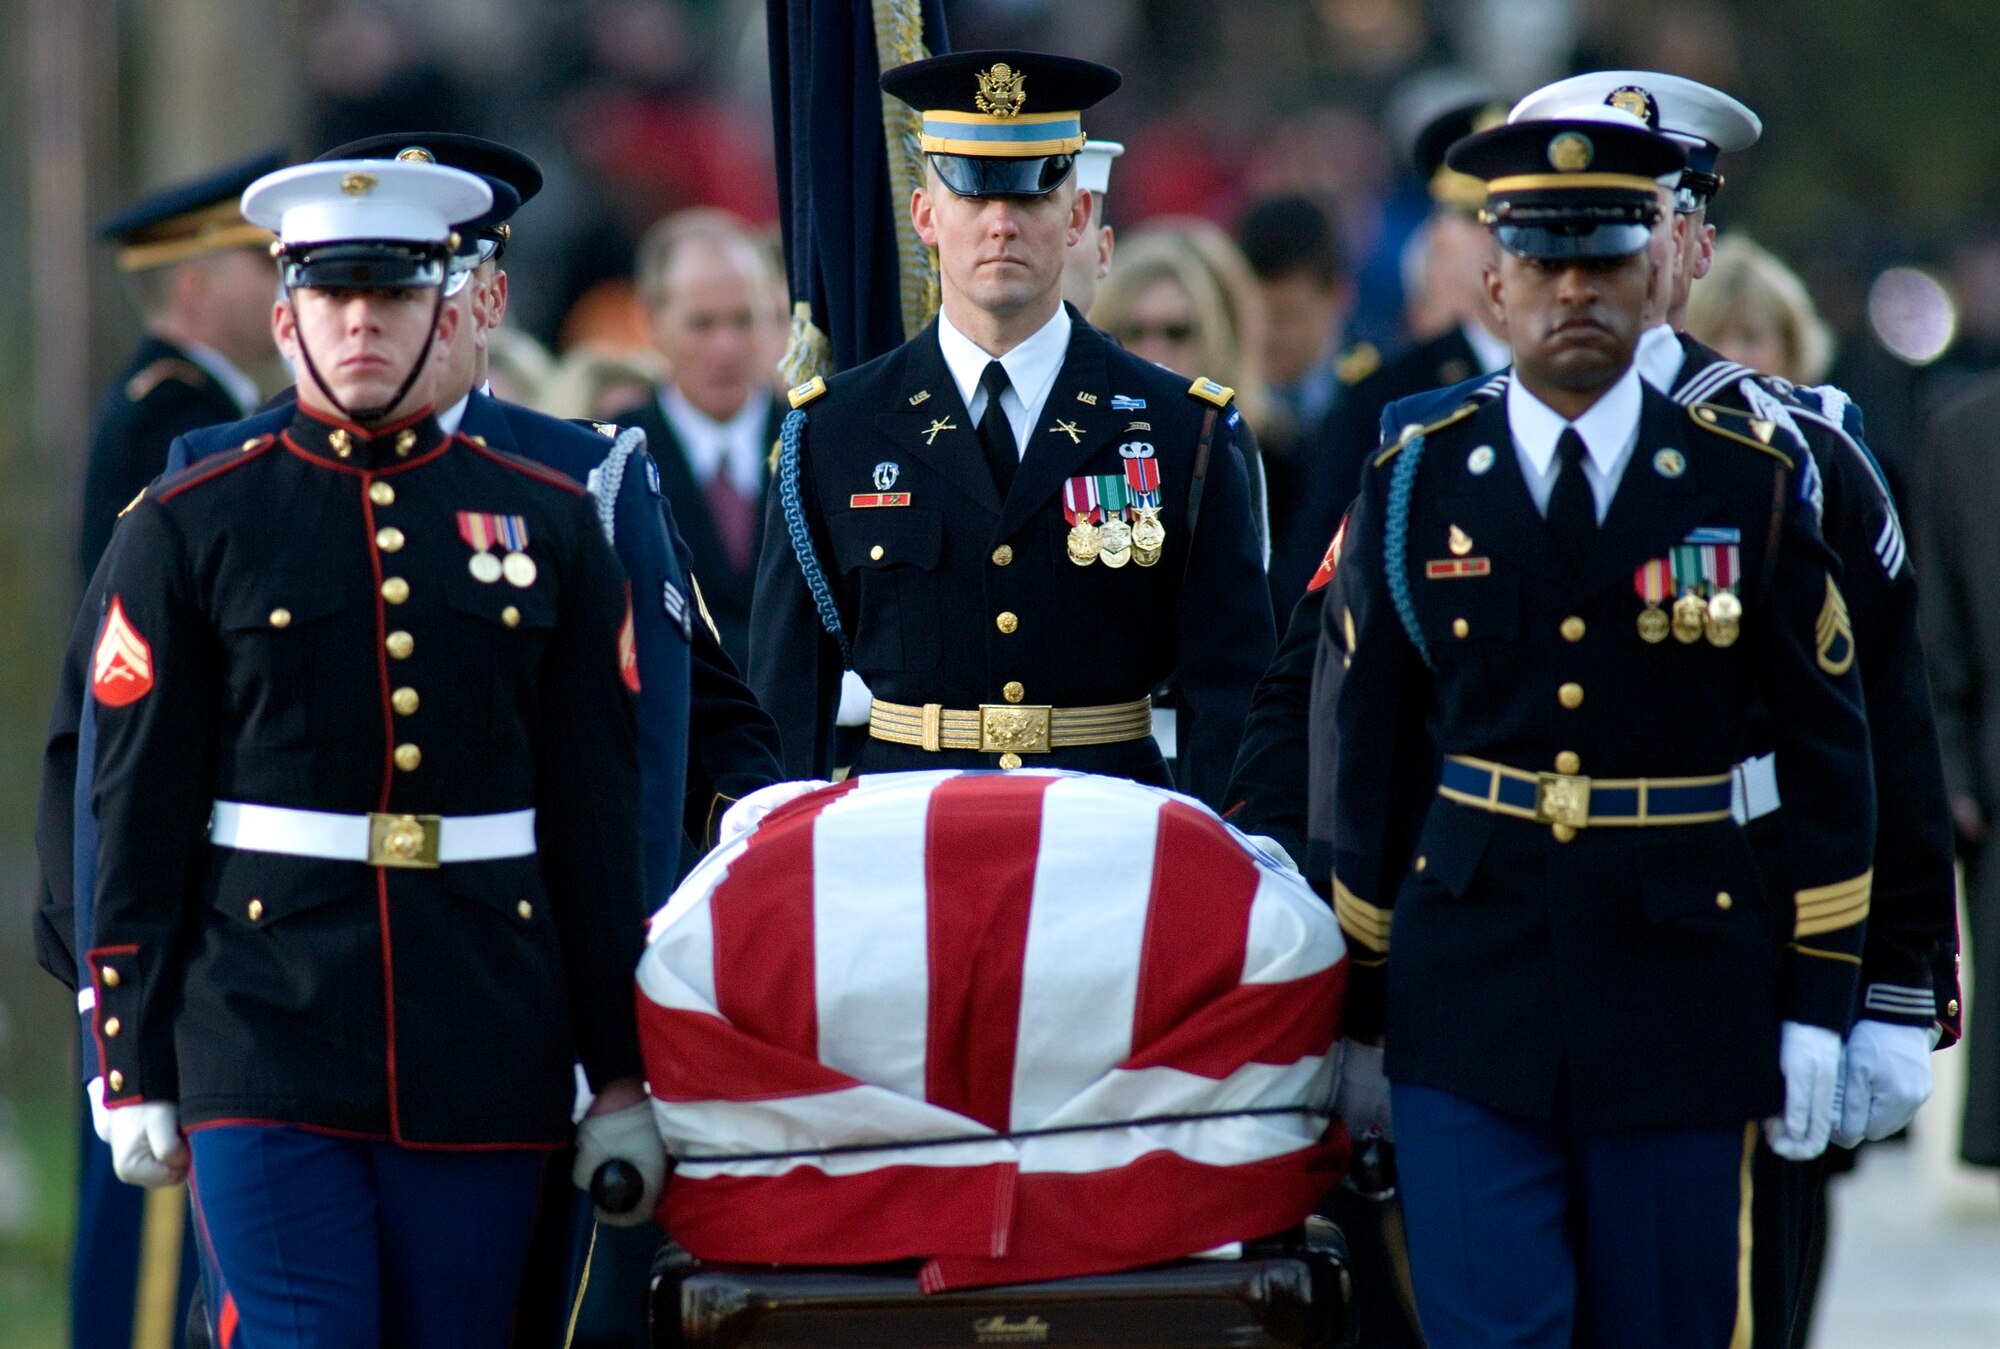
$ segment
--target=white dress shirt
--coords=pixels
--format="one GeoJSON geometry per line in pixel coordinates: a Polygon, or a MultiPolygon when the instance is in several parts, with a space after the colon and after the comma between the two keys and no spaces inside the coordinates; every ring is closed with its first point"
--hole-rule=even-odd
{"type": "Polygon", "coordinates": [[[218,351],[199,343],[189,342],[183,345],[190,359],[212,377],[232,399],[246,417],[257,408],[261,400],[257,385],[227,358],[218,351]]]}
{"type": "Polygon", "coordinates": [[[1637,444],[1643,397],[1641,380],[1636,365],[1629,368],[1574,424],[1531,394],[1517,377],[1507,385],[1507,410],[1509,426],[1520,468],[1537,510],[1545,517],[1560,467],[1556,446],[1564,430],[1573,425],[1585,444],[1584,472],[1593,492],[1597,520],[1601,525],[1637,444]]]}
{"type": "MultiPolygon", "coordinates": [[[[1011,382],[1000,398],[1000,406],[1014,434],[1017,453],[1025,456],[1025,448],[1044,407],[1068,349],[1072,326],[1066,305],[1059,304],[1050,321],[999,359],[1011,382]]],[[[995,358],[956,328],[941,310],[937,335],[943,356],[975,428],[979,425],[988,398],[979,381],[988,363],[995,358]]]]}
{"type": "Polygon", "coordinates": [[[760,494],[764,461],[770,446],[763,440],[770,406],[769,391],[755,387],[741,409],[727,420],[716,420],[696,408],[674,385],[663,385],[657,398],[663,413],[679,442],[698,485],[706,489],[718,473],[726,471],[732,485],[743,496],[754,499],[760,494]]]}
{"type": "MultiPolygon", "coordinates": [[[[448,436],[457,434],[469,403],[470,391],[448,408],[438,413],[436,418],[442,431],[448,436]]],[[[481,384],[477,391],[491,397],[490,380],[481,384]]]]}
{"type": "Polygon", "coordinates": [[[1685,355],[1678,338],[1671,326],[1663,322],[1642,334],[1635,349],[1634,364],[1645,383],[1662,393],[1671,394],[1679,378],[1685,355]]]}

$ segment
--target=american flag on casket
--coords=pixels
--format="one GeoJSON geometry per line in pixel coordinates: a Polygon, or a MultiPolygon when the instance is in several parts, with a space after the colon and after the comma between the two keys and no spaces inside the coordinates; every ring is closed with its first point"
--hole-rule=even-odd
{"type": "Polygon", "coordinates": [[[709,1262],[825,1265],[921,1258],[926,1291],[1102,1272],[1160,1262],[1298,1224],[1343,1171],[1348,1139],[1328,1113],[1347,956],[1335,919],[1297,874],[1266,859],[1199,802],[1122,780],[1065,773],[922,773],[871,776],[798,796],[702,862],[654,919],[638,978],[641,1037],[659,1125],[678,1164],[656,1216],[692,1254],[709,1262]]]}

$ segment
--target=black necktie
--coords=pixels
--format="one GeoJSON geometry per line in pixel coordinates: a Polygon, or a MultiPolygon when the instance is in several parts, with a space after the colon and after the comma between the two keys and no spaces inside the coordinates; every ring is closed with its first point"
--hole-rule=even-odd
{"type": "Polygon", "coordinates": [[[977,427],[977,434],[1001,500],[1006,500],[1019,463],[1019,453],[1013,430],[1000,404],[1000,396],[1011,384],[1001,361],[991,359],[980,376],[980,386],[987,395],[986,407],[977,427]]]}
{"type": "Polygon", "coordinates": [[[1580,568],[1589,555],[1598,528],[1593,493],[1584,471],[1585,445],[1574,427],[1566,427],[1558,441],[1557,452],[1561,465],[1549,500],[1547,522],[1558,545],[1573,567],[1580,568]]]}

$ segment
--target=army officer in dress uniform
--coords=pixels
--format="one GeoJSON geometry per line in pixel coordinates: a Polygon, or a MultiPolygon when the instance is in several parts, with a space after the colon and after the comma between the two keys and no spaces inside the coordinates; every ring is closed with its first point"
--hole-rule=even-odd
{"type": "Polygon", "coordinates": [[[921,111],[927,178],[910,203],[917,234],[939,252],[943,305],[939,320],[899,349],[859,369],[791,391],[752,618],[751,684],[779,722],[789,772],[824,777],[842,665],[858,671],[875,697],[858,771],[1047,765],[1169,782],[1153,733],[1149,692],[1171,676],[1179,678],[1181,788],[1216,802],[1225,785],[1251,692],[1275,640],[1250,516],[1230,390],[1204,378],[1189,384],[1121,350],[1060,300],[1065,251],[1090,221],[1089,194],[1074,186],[1074,156],[1084,143],[1080,114],[1118,87],[1117,72],[1084,61],[1013,51],[955,53],[887,71],[882,87],[921,111]]]}
{"type": "MultiPolygon", "coordinates": [[[[1347,1004],[1351,1034],[1385,1041],[1418,1307],[1431,1346],[1676,1346],[1738,1343],[1749,1334],[1748,1175],[1756,1122],[1800,1152],[1824,1147],[1868,911],[1874,804],[1852,629],[1813,511],[1806,466],[1730,417],[1676,405],[1644,385],[1632,360],[1643,312],[1663,279],[1644,251],[1661,207],[1656,179],[1685,165],[1682,149],[1626,113],[1522,123],[1461,141],[1449,162],[1488,183],[1487,215],[1503,253],[1487,284],[1515,345],[1516,373],[1505,398],[1469,403],[1372,459],[1340,561],[1355,633],[1337,708],[1334,906],[1360,957],[1347,1004]],[[1794,894],[1769,902],[1729,798],[1759,703],[1773,716],[1794,894]],[[1506,1252],[1508,1277],[1489,1277],[1491,1252],[1506,1252]]],[[[1349,645],[1329,613],[1328,645],[1349,645]]]]}
{"type": "Polygon", "coordinates": [[[432,410],[433,386],[459,325],[441,299],[453,221],[477,217],[491,199],[481,178],[438,165],[354,160],[286,169],[250,187],[244,214],[278,232],[284,297],[273,314],[277,340],[302,371],[299,409],[286,429],[161,483],[129,512],[105,579],[110,603],[91,665],[100,856],[89,971],[113,1156],[122,1179],[151,1186],[192,1172],[205,1232],[249,1344],[268,1345],[503,1344],[511,1322],[546,1152],[575,1137],[585,1168],[614,1156],[634,1163],[656,1194],[665,1163],[641,1085],[629,979],[643,937],[631,597],[585,493],[558,475],[441,431],[432,410]],[[597,1094],[588,1119],[571,1127],[572,1064],[580,1061],[597,1094]]]}

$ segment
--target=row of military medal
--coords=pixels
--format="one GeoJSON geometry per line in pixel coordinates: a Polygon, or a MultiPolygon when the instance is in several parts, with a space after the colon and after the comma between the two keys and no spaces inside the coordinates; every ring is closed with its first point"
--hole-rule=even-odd
{"type": "Polygon", "coordinates": [[[1157,565],[1163,553],[1167,533],[1160,520],[1159,467],[1151,443],[1129,442],[1118,447],[1124,463],[1124,473],[1073,477],[1065,482],[1063,511],[1070,528],[1067,540],[1068,558],[1079,567],[1098,562],[1115,569],[1134,562],[1143,567],[1157,565]]]}
{"type": "Polygon", "coordinates": [[[473,552],[467,567],[474,579],[484,584],[493,584],[504,578],[511,586],[524,589],[534,585],[539,570],[528,552],[528,527],[524,517],[465,512],[457,512],[457,520],[461,538],[473,552]],[[490,550],[497,545],[506,550],[504,556],[497,556],[490,550]]]}
{"type": "Polygon", "coordinates": [[[1667,556],[1644,563],[1634,572],[1634,589],[1646,606],[1637,618],[1637,634],[1650,645],[1662,642],[1669,636],[1688,646],[1704,639],[1717,649],[1730,647],[1740,638],[1743,607],[1737,592],[1740,579],[1739,532],[1732,529],[1709,528],[1694,531],[1667,556]],[[1676,594],[1670,614],[1662,606],[1667,596],[1676,594]]]}

